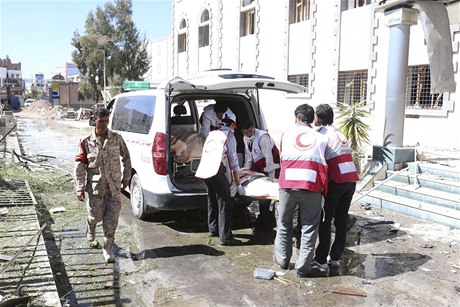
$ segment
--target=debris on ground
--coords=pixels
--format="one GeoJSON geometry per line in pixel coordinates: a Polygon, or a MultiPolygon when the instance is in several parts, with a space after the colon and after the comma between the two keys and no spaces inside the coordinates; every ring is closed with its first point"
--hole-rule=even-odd
{"type": "Polygon", "coordinates": [[[66,212],[66,208],[62,207],[55,207],[57,208],[53,208],[48,211],[53,214],[56,213],[66,212]]]}
{"type": "Polygon", "coordinates": [[[334,293],[350,295],[356,296],[360,296],[367,297],[367,293],[361,289],[357,288],[349,287],[337,284],[332,286],[332,292],[334,293]]]}
{"type": "Polygon", "coordinates": [[[256,268],[253,273],[254,278],[257,279],[269,280],[273,279],[275,275],[275,271],[268,269],[256,268]]]}

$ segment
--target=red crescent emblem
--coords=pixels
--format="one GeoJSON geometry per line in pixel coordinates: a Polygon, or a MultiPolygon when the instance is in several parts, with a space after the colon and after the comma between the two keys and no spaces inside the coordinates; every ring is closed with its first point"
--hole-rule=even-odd
{"type": "Polygon", "coordinates": [[[213,151],[216,150],[217,146],[216,141],[212,140],[211,140],[204,145],[206,145],[204,149],[205,152],[208,153],[213,151]]]}
{"type": "Polygon", "coordinates": [[[307,150],[311,148],[315,143],[316,141],[314,135],[310,133],[302,132],[304,133],[301,133],[296,136],[294,144],[297,149],[300,150],[307,150]]]}

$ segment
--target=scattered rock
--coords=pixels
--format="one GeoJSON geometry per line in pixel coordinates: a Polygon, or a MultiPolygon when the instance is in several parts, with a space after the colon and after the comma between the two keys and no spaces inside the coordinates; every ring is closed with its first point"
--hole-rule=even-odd
{"type": "Polygon", "coordinates": [[[56,213],[66,212],[66,208],[62,207],[55,207],[57,208],[52,208],[48,211],[53,214],[56,213]]]}

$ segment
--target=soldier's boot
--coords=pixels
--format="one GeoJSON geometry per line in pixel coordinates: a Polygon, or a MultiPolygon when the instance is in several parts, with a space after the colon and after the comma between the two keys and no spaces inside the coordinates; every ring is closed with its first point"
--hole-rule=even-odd
{"type": "Polygon", "coordinates": [[[103,254],[104,258],[107,263],[111,263],[115,262],[115,256],[112,251],[112,247],[114,239],[112,238],[104,238],[103,254]]]}
{"type": "Polygon", "coordinates": [[[95,241],[95,238],[96,224],[92,225],[88,219],[87,221],[86,233],[87,239],[90,243],[91,242],[95,241]]]}
{"type": "Polygon", "coordinates": [[[87,239],[91,248],[97,248],[99,247],[99,243],[96,239],[95,231],[96,227],[96,224],[92,225],[87,219],[87,224],[86,233],[87,239]]]}

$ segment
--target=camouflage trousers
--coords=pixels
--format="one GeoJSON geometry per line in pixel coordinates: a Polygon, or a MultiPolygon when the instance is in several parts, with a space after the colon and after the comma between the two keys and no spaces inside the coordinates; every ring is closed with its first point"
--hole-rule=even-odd
{"type": "Polygon", "coordinates": [[[88,191],[88,197],[86,205],[88,213],[87,220],[89,231],[94,233],[96,228],[97,223],[102,222],[103,230],[105,238],[114,238],[121,209],[121,195],[119,192],[114,195],[113,196],[107,183],[101,181],[98,185],[98,195],[95,195],[88,191]]]}

